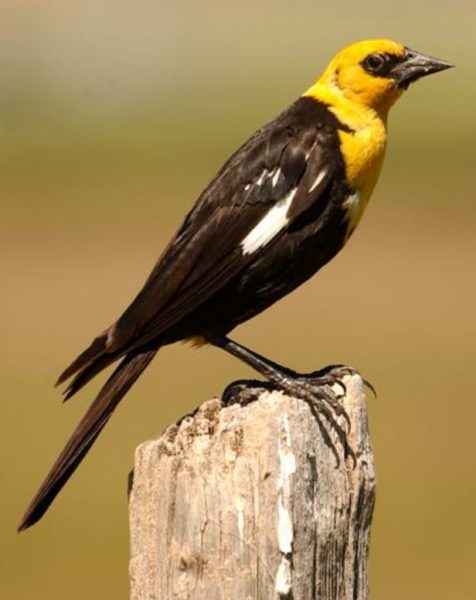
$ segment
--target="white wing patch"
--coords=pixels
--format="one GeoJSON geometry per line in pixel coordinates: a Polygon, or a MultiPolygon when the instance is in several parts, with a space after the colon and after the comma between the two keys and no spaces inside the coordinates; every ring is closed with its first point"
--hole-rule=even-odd
{"type": "Polygon", "coordinates": [[[315,180],[309,190],[309,193],[313,191],[322,181],[326,175],[327,173],[328,172],[324,169],[318,174],[315,180]]]}
{"type": "Polygon", "coordinates": [[[258,178],[254,182],[250,182],[245,185],[244,190],[245,192],[249,190],[253,185],[260,186],[264,183],[266,179],[270,179],[273,187],[277,184],[281,171],[278,167],[275,170],[269,171],[265,169],[261,172],[258,178]]]}
{"type": "Polygon", "coordinates": [[[293,188],[286,196],[275,204],[266,214],[261,220],[248,234],[241,243],[242,250],[245,255],[250,254],[267,244],[284,228],[286,227],[289,221],[287,213],[298,188],[293,188]]]}
{"type": "Polygon", "coordinates": [[[273,173],[270,173],[270,176],[273,175],[272,178],[272,186],[275,187],[277,183],[281,172],[279,168],[274,171],[274,175],[273,173]]]}
{"type": "Polygon", "coordinates": [[[264,182],[265,178],[269,176],[269,172],[265,170],[261,173],[261,174],[257,181],[256,180],[256,185],[260,186],[264,182]]]}

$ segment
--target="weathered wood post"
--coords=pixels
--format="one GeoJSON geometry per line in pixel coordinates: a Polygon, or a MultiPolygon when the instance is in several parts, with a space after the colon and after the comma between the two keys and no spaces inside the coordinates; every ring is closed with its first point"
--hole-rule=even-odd
{"type": "MultiPolygon", "coordinates": [[[[134,478],[130,498],[131,553],[130,570],[132,600],[363,600],[367,598],[367,566],[370,527],[375,495],[375,476],[367,423],[367,415],[362,380],[357,374],[344,378],[347,391],[342,403],[352,423],[348,441],[355,454],[356,464],[350,459],[337,461],[306,402],[262,389],[256,402],[242,401],[250,390],[236,388],[232,402],[226,406],[216,399],[205,402],[195,414],[170,427],[156,440],[144,443],[136,450],[134,478]]],[[[335,438],[336,447],[343,457],[341,445],[335,438]]]]}

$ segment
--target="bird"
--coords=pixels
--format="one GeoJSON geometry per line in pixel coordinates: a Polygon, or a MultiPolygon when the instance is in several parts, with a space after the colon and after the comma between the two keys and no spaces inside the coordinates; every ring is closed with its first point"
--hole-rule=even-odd
{"type": "MultiPolygon", "coordinates": [[[[19,532],[38,522],[89,450],[123,397],[150,363],[160,348],[176,342],[189,340],[218,347],[244,361],[276,386],[297,396],[314,400],[319,411],[331,419],[339,404],[313,380],[311,386],[305,377],[264,357],[231,339],[228,334],[238,325],[254,317],[309,279],[341,250],[359,223],[379,176],[385,154],[388,111],[409,86],[422,77],[453,67],[449,62],[431,57],[387,38],[356,42],[339,51],[312,86],[277,116],[258,130],[225,162],[197,200],[162,253],[136,297],[117,320],[94,339],[90,345],[62,372],[56,385],[70,381],[64,393],[67,401],[105,368],[120,361],[99,392],[65,446],[20,521],[19,532]]],[[[317,383],[336,381],[335,373],[322,374],[317,383]]]]}

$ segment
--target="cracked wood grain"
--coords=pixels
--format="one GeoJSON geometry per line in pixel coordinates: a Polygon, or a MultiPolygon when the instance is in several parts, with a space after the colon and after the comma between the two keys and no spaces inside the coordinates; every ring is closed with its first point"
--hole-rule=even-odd
{"type": "Polygon", "coordinates": [[[156,440],[144,443],[136,451],[134,476],[130,498],[131,555],[130,566],[131,600],[365,600],[368,596],[367,567],[370,529],[375,493],[375,478],[362,380],[357,374],[344,379],[348,391],[342,401],[352,424],[348,439],[356,457],[356,466],[341,455],[339,466],[307,404],[278,392],[238,387],[231,391],[232,401],[225,406],[217,399],[206,401],[194,414],[171,426],[156,440]],[[250,393],[258,396],[257,401],[249,401],[250,393]]]}

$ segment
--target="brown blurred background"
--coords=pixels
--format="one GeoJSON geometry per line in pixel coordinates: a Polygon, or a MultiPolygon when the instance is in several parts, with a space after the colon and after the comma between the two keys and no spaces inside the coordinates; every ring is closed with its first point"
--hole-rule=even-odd
{"type": "Polygon", "coordinates": [[[93,451],[39,527],[17,537],[14,531],[18,518],[98,386],[95,382],[65,407],[51,384],[62,368],[127,305],[192,202],[229,153],[254,130],[307,88],[335,51],[354,39],[389,36],[457,64],[457,68],[418,83],[400,102],[391,116],[389,150],[383,175],[362,224],[342,254],[313,281],[234,333],[238,340],[293,367],[308,371],[336,361],[352,364],[376,385],[380,399],[368,398],[379,480],[371,559],[371,599],[469,600],[476,597],[475,507],[476,497],[474,368],[476,324],[474,159],[476,90],[474,25],[476,8],[467,1],[323,3],[302,0],[229,3],[207,0],[197,3],[112,0],[32,1],[0,1],[0,230],[1,424],[0,597],[7,599],[127,599],[128,538],[126,476],[133,463],[133,449],[208,397],[219,393],[231,379],[252,375],[246,367],[215,349],[194,350],[183,346],[165,349],[130,394],[93,451]]]}

